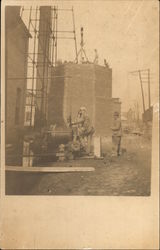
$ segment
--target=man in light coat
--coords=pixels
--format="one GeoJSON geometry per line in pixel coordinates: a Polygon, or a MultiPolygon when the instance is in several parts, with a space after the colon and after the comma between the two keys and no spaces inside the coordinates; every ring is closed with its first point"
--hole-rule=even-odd
{"type": "Polygon", "coordinates": [[[113,124],[111,130],[112,128],[112,156],[120,156],[120,152],[121,142],[122,132],[121,121],[119,115],[118,111],[117,113],[116,111],[114,114],[113,124]]]}

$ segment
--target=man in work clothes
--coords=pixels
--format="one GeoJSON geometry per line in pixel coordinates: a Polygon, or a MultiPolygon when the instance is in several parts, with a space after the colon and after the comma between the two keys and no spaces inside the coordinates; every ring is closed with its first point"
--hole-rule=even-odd
{"type": "Polygon", "coordinates": [[[77,125],[77,135],[82,145],[85,149],[87,145],[87,152],[90,153],[91,148],[91,136],[93,135],[94,131],[92,125],[91,127],[91,123],[85,107],[81,107],[78,113],[76,122],[72,123],[72,125],[77,125]]]}
{"type": "Polygon", "coordinates": [[[120,150],[121,142],[122,132],[121,121],[119,117],[119,113],[117,112],[114,113],[113,125],[111,129],[112,129],[112,156],[120,156],[120,150]]]}

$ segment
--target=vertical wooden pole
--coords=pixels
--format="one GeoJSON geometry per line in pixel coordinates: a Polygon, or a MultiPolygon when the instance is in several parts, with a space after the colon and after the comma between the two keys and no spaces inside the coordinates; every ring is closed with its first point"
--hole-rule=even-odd
{"type": "Polygon", "coordinates": [[[150,87],[150,69],[148,69],[148,96],[149,100],[148,105],[149,103],[149,109],[151,105],[151,100],[150,87]]]}
{"type": "Polygon", "coordinates": [[[142,96],[143,108],[144,113],[145,111],[145,107],[144,94],[143,88],[141,75],[141,71],[140,70],[138,71],[139,75],[140,82],[141,88],[142,96]]]}

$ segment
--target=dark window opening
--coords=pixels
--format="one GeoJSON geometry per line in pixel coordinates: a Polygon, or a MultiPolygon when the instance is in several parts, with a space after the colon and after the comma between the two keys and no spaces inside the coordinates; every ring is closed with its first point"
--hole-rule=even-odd
{"type": "Polygon", "coordinates": [[[15,123],[17,126],[20,122],[20,115],[21,101],[21,89],[19,88],[17,88],[16,97],[16,101],[15,116],[15,123]]]}

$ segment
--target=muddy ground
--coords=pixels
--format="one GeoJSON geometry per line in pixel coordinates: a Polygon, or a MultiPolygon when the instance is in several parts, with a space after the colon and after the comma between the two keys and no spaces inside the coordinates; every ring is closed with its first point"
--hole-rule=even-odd
{"type": "MultiPolygon", "coordinates": [[[[118,195],[127,196],[146,196],[150,195],[151,167],[151,141],[142,136],[132,135],[123,136],[122,145],[126,150],[120,157],[111,158],[109,149],[107,148],[107,144],[103,143],[103,152],[105,156],[103,160],[96,160],[92,159],[72,161],[68,163],[62,163],[59,165],[79,166],[87,166],[94,167],[96,171],[90,172],[81,172],[59,173],[37,173],[6,171],[6,194],[9,195],[101,195],[114,196],[118,195]]],[[[50,164],[50,166],[57,166],[59,163],[50,164]]]]}

